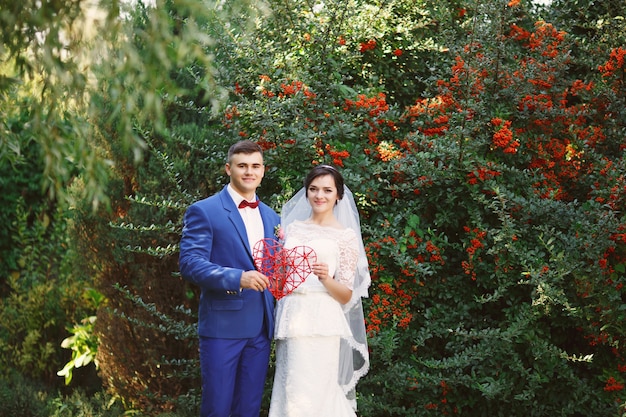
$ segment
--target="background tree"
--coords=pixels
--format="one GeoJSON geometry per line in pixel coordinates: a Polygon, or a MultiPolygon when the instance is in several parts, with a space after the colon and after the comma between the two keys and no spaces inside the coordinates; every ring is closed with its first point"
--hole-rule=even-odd
{"type": "MultiPolygon", "coordinates": [[[[56,375],[71,354],[60,346],[73,324],[94,313],[96,306],[83,294],[98,294],[84,289],[91,287],[107,269],[98,262],[87,262],[99,256],[91,251],[102,249],[103,260],[114,256],[112,246],[99,245],[100,228],[108,226],[100,221],[110,218],[109,193],[115,196],[117,184],[116,170],[136,170],[147,144],[141,126],[147,119],[155,132],[163,130],[164,106],[188,86],[171,83],[160,74],[184,66],[181,57],[203,68],[202,73],[189,74],[194,80],[194,91],[207,109],[220,101],[221,93],[212,80],[211,56],[204,53],[211,40],[191,19],[182,25],[185,15],[202,16],[213,12],[197,1],[177,2],[183,16],[178,21],[179,30],[162,31],[173,19],[161,8],[151,10],[140,31],[133,29],[126,18],[129,4],[117,2],[91,2],[69,1],[18,3],[3,0],[0,4],[0,60],[0,155],[3,189],[2,221],[7,227],[3,228],[0,261],[2,267],[0,317],[3,324],[0,341],[2,414],[27,415],[44,401],[37,384],[18,390],[24,376],[41,382],[52,391],[64,382],[56,375]],[[106,140],[97,139],[105,134],[113,134],[106,140]],[[91,217],[95,208],[102,217],[91,217]],[[114,157],[122,165],[112,167],[114,157]]],[[[73,380],[76,386],[86,386],[80,369],[73,380]]],[[[238,13],[238,7],[248,7],[244,0],[238,6],[220,13],[238,13]]],[[[88,389],[99,388],[98,381],[89,380],[88,389]]],[[[146,9],[140,4],[131,4],[132,8],[146,9]]],[[[107,296],[112,287],[105,287],[107,296]]],[[[87,377],[94,376],[90,368],[87,377]]]]}
{"type": "MultiPolygon", "coordinates": [[[[622,383],[619,346],[622,332],[615,321],[615,332],[598,334],[598,323],[620,318],[622,258],[617,255],[623,220],[613,204],[606,206],[597,203],[621,200],[621,175],[608,175],[607,169],[622,165],[619,126],[624,117],[611,110],[622,85],[611,77],[622,73],[621,50],[584,57],[603,69],[575,79],[567,34],[531,15],[528,3],[515,2],[461,2],[450,8],[422,5],[434,21],[425,27],[437,28],[436,22],[451,22],[450,26],[430,32],[432,59],[451,65],[414,91],[415,104],[404,108],[381,76],[361,77],[378,82],[344,85],[346,78],[329,76],[333,90],[320,86],[315,64],[335,60],[327,33],[341,33],[340,22],[365,21],[364,26],[375,27],[363,12],[373,2],[348,8],[357,11],[344,21],[330,10],[295,6],[300,36],[293,34],[294,23],[278,32],[287,33],[300,54],[285,53],[287,45],[277,44],[278,56],[294,60],[271,67],[262,59],[255,85],[237,84],[238,99],[226,112],[227,128],[265,144],[271,155],[293,167],[328,161],[344,167],[348,181],[361,197],[375,280],[369,318],[374,358],[373,371],[363,384],[362,414],[378,415],[477,414],[518,415],[555,413],[595,415],[618,414],[622,383]],[[608,195],[598,196],[599,189],[612,190],[608,195]],[[308,62],[307,57],[329,57],[308,62]],[[608,114],[601,128],[596,123],[608,114]],[[333,29],[319,30],[326,23],[333,29]]],[[[359,69],[359,55],[377,54],[376,64],[384,67],[384,37],[360,40],[358,46],[339,38],[334,51],[359,69]]],[[[287,191],[298,187],[298,174],[289,172],[279,178],[287,191]]],[[[288,14],[267,25],[296,21],[288,14]]],[[[398,1],[388,10],[402,10],[398,1]]]]}
{"type": "MultiPolygon", "coordinates": [[[[122,398],[127,407],[154,413],[175,409],[193,414],[199,398],[190,394],[198,391],[197,344],[194,317],[198,294],[178,276],[177,244],[180,237],[182,212],[189,203],[214,192],[222,181],[228,141],[220,138],[215,118],[216,106],[222,103],[222,90],[208,83],[213,77],[211,22],[237,14],[239,9],[224,10],[199,3],[164,2],[155,8],[139,6],[129,16],[132,47],[136,54],[133,59],[149,68],[118,66],[115,77],[107,79],[109,65],[115,67],[119,62],[106,63],[99,105],[102,111],[97,121],[97,140],[112,162],[112,179],[107,186],[111,209],[92,213],[87,205],[81,208],[81,239],[89,249],[90,255],[85,261],[99,266],[98,288],[108,299],[107,307],[99,310],[95,328],[99,343],[97,358],[104,383],[110,392],[122,398]],[[141,154],[141,164],[135,164],[135,158],[120,143],[121,127],[125,126],[123,112],[114,90],[121,87],[154,94],[144,99],[153,100],[164,118],[156,120],[138,112],[132,120],[133,131],[147,147],[141,154]],[[145,76],[144,70],[160,76],[145,76]],[[189,32],[198,39],[189,39],[189,32]]],[[[255,13],[249,13],[235,20],[244,27],[255,13]]]]}

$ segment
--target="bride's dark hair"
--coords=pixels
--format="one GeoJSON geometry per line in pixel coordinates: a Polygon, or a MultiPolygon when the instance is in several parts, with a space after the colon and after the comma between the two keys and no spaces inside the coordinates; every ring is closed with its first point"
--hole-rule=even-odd
{"type": "Polygon", "coordinates": [[[344,192],[344,181],[343,177],[339,171],[332,166],[328,165],[318,165],[311,169],[305,178],[304,183],[304,189],[307,190],[314,179],[320,176],[329,175],[333,177],[337,191],[339,201],[343,198],[344,192]]]}

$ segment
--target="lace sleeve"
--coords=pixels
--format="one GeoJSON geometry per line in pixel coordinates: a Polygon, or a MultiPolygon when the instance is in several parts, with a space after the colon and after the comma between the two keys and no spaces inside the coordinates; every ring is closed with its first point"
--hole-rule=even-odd
{"type": "Polygon", "coordinates": [[[341,283],[353,290],[356,271],[357,266],[358,252],[357,236],[352,229],[347,229],[342,232],[342,236],[339,240],[339,263],[336,280],[341,283]]]}

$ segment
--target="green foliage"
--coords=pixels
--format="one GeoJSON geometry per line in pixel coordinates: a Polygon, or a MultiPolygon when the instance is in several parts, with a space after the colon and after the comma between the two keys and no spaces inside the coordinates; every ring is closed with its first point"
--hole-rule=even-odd
{"type": "MultiPolygon", "coordinates": [[[[98,341],[94,331],[94,324],[96,320],[96,316],[90,316],[81,320],[81,323],[73,325],[69,330],[72,335],[64,339],[61,344],[61,347],[72,350],[72,359],[56,374],[65,378],[65,384],[69,385],[73,376],[73,370],[92,363],[98,368],[98,363],[96,357],[98,346],[98,341]]],[[[96,310],[106,302],[104,296],[96,290],[92,289],[85,290],[85,296],[90,302],[90,307],[96,310]]]]}
{"type": "MultiPolygon", "coordinates": [[[[27,111],[8,111],[2,108],[2,119],[7,131],[3,132],[0,146],[15,149],[14,159],[7,156],[7,163],[0,164],[0,186],[3,191],[0,195],[0,222],[5,226],[0,231],[0,269],[5,275],[18,269],[18,260],[20,256],[19,243],[14,241],[14,232],[19,221],[17,216],[22,207],[40,207],[44,211],[43,216],[50,217],[45,206],[53,204],[45,198],[45,192],[41,186],[43,174],[42,168],[42,156],[30,137],[24,131],[24,126],[29,123],[31,116],[27,111]]],[[[7,94],[14,97],[17,101],[17,92],[15,89],[7,94]]],[[[2,149],[0,153],[4,155],[11,154],[7,149],[2,149]]]]}
{"type": "Polygon", "coordinates": [[[22,199],[15,208],[15,218],[12,229],[13,250],[16,255],[17,269],[6,271],[5,282],[7,294],[0,302],[0,323],[2,323],[0,334],[0,361],[3,374],[10,369],[15,369],[27,376],[53,383],[56,378],[54,367],[61,362],[65,362],[59,343],[63,336],[67,324],[75,320],[75,315],[83,315],[86,307],[80,301],[81,286],[89,281],[74,280],[79,275],[72,271],[67,262],[71,262],[74,253],[67,234],[66,214],[63,210],[50,211],[46,208],[28,207],[22,199]]]}
{"type": "Polygon", "coordinates": [[[42,391],[42,384],[34,382],[14,371],[10,371],[0,379],[0,415],[5,416],[39,417],[47,414],[46,399],[45,395],[42,391]]]}
{"type": "MultiPolygon", "coordinates": [[[[129,292],[129,290],[116,285],[116,289],[127,299],[147,314],[147,316],[142,316],[133,312],[131,316],[123,312],[114,313],[136,329],[150,329],[172,340],[184,342],[184,346],[196,346],[197,330],[196,326],[197,316],[188,309],[182,306],[177,306],[173,311],[181,318],[175,319],[173,314],[165,314],[153,303],[147,303],[140,297],[129,292]]],[[[134,396],[144,397],[156,405],[164,404],[163,408],[168,409],[172,408],[183,414],[196,415],[199,408],[199,396],[195,395],[199,381],[199,366],[197,357],[189,358],[174,358],[168,359],[164,354],[156,363],[163,377],[192,387],[189,391],[180,396],[176,390],[164,389],[159,393],[159,398],[151,398],[156,394],[152,390],[136,393],[124,391],[120,392],[125,399],[130,399],[134,396]]],[[[169,355],[176,352],[170,351],[165,352],[169,355]]]]}
{"type": "Polygon", "coordinates": [[[626,41],[626,35],[622,29],[626,18],[626,4],[618,0],[610,0],[599,3],[587,0],[555,0],[550,8],[544,12],[546,19],[571,34],[573,41],[572,52],[577,58],[572,68],[575,77],[583,79],[590,71],[594,71],[601,64],[599,52],[605,52],[619,45],[624,45],[626,41]]]}
{"type": "Polygon", "coordinates": [[[12,373],[9,377],[0,380],[0,416],[48,417],[120,417],[128,415],[120,403],[104,393],[87,394],[83,389],[77,389],[67,396],[50,390],[45,385],[25,377],[17,373],[12,373]]]}
{"type": "Polygon", "coordinates": [[[214,81],[214,55],[206,53],[213,40],[207,35],[206,24],[215,14],[246,15],[242,22],[256,17],[256,13],[248,13],[251,3],[262,13],[264,3],[250,0],[237,1],[235,5],[225,8],[218,3],[209,4],[192,0],[176,1],[176,13],[168,0],[158,1],[158,7],[145,7],[143,2],[125,2],[115,1],[91,3],[63,0],[41,4],[34,2],[26,4],[3,0],[0,4],[0,111],[0,161],[10,162],[20,158],[20,136],[29,137],[44,156],[42,184],[52,197],[69,201],[67,184],[80,175],[86,185],[80,192],[96,206],[107,202],[106,187],[109,163],[101,148],[94,146],[93,137],[99,133],[92,121],[98,118],[106,118],[107,127],[116,131],[116,145],[132,156],[133,164],[140,161],[145,144],[135,129],[137,122],[149,121],[157,131],[165,128],[165,114],[171,105],[187,105],[178,99],[189,92],[187,86],[163,75],[178,72],[185,67],[198,94],[196,98],[206,106],[218,106],[225,94],[214,81]],[[9,122],[15,112],[29,113],[28,123],[18,132],[9,122]],[[143,13],[143,21],[127,19],[135,7],[143,13]],[[29,98],[23,101],[5,92],[17,90],[29,98]]]}
{"type": "Polygon", "coordinates": [[[73,335],[63,340],[61,347],[72,350],[72,359],[56,374],[65,378],[65,384],[69,385],[72,379],[73,373],[73,369],[81,367],[93,362],[97,369],[98,365],[95,359],[97,349],[97,339],[93,333],[93,327],[96,317],[91,315],[90,317],[83,319],[82,323],[74,325],[70,330],[73,335]]]}
{"type": "MultiPolygon", "coordinates": [[[[91,24],[78,2],[64,1],[29,6],[3,0],[0,30],[0,95],[2,118],[0,124],[0,157],[3,163],[13,164],[22,158],[22,151],[25,147],[34,148],[41,158],[41,163],[36,172],[44,172],[42,177],[33,179],[33,186],[44,188],[51,198],[69,199],[66,186],[81,170],[89,180],[97,177],[97,182],[103,181],[103,162],[88,144],[89,128],[84,110],[88,102],[84,96],[87,86],[88,74],[85,70],[88,60],[81,53],[81,47],[90,30],[82,30],[91,24]]],[[[85,190],[90,198],[99,199],[102,195],[101,186],[85,190]]]]}
{"type": "MultiPolygon", "coordinates": [[[[97,119],[100,132],[98,139],[103,148],[110,149],[109,157],[113,163],[108,191],[112,212],[93,213],[88,205],[79,206],[80,241],[88,255],[84,263],[97,265],[97,287],[108,300],[107,306],[98,311],[95,330],[98,340],[99,373],[108,391],[121,399],[127,409],[153,415],[174,409],[194,415],[198,405],[197,343],[194,318],[188,314],[197,307],[196,291],[177,276],[177,247],[180,234],[182,213],[189,203],[212,193],[223,185],[223,172],[228,141],[219,130],[219,122],[211,119],[212,109],[206,95],[209,90],[202,75],[207,68],[202,61],[178,61],[175,48],[168,52],[173,66],[159,71],[162,94],[155,97],[168,117],[162,126],[157,120],[139,117],[133,121],[133,129],[146,145],[139,166],[121,144],[118,137],[123,121],[118,101],[109,96],[101,104],[106,113],[97,119]]],[[[216,10],[198,10],[199,4],[168,3],[158,10],[138,8],[131,17],[138,36],[132,37],[133,47],[138,52],[137,62],[153,62],[158,56],[151,41],[155,28],[151,26],[155,18],[161,23],[159,36],[181,43],[180,32],[192,29],[186,25],[193,15],[197,24],[215,14],[216,10]]],[[[128,70],[118,72],[119,83],[126,83],[133,79],[138,92],[154,88],[142,72],[128,77],[128,70]]]]}
{"type": "MultiPolygon", "coordinates": [[[[141,412],[125,409],[119,400],[103,392],[90,393],[81,388],[74,389],[71,393],[67,394],[51,391],[44,385],[17,374],[13,374],[9,378],[0,380],[0,415],[5,416],[44,417],[118,417],[138,415],[145,415],[141,412]]],[[[160,417],[190,417],[198,414],[181,412],[167,412],[156,414],[160,417]]]]}
{"type": "Polygon", "coordinates": [[[87,395],[82,389],[76,389],[71,394],[66,396],[48,397],[48,414],[45,416],[54,417],[120,417],[130,415],[124,408],[121,403],[108,395],[100,392],[96,393],[92,396],[87,395]]]}
{"type": "MultiPolygon", "coordinates": [[[[68,232],[71,228],[71,212],[49,196],[49,190],[42,186],[45,175],[45,153],[34,139],[30,130],[37,116],[31,110],[33,98],[25,94],[27,89],[14,86],[3,91],[2,98],[10,100],[9,106],[2,106],[2,127],[0,133],[3,162],[0,166],[1,200],[0,219],[4,226],[0,234],[0,382],[13,387],[12,375],[16,373],[44,383],[46,387],[56,387],[61,381],[56,375],[59,364],[66,362],[67,358],[60,346],[66,327],[80,316],[87,314],[88,307],[80,297],[84,285],[89,285],[89,276],[74,269],[73,262],[77,253],[68,232]]],[[[24,411],[6,414],[13,415],[39,415],[40,402],[35,400],[36,392],[31,393],[18,382],[15,389],[16,397],[23,401],[24,411]]],[[[81,374],[78,379],[80,384],[90,387],[100,384],[93,376],[81,374]]],[[[50,118],[48,127],[52,130],[56,129],[55,121],[50,118]]],[[[64,134],[69,134],[68,124],[62,121],[64,134]]],[[[6,400],[7,407],[19,407],[11,400],[6,400]]]]}

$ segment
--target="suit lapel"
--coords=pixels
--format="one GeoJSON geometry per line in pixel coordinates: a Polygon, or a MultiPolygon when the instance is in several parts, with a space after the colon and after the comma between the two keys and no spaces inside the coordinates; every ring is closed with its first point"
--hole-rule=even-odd
{"type": "Polygon", "coordinates": [[[269,214],[268,209],[269,208],[260,203],[259,207],[261,216],[263,222],[264,230],[264,237],[267,238],[273,238],[275,234],[275,231],[272,226],[273,226],[269,220],[268,222],[268,216],[269,214]]]}
{"type": "Polygon", "coordinates": [[[238,210],[228,192],[225,187],[220,194],[220,196],[224,210],[228,213],[227,216],[237,232],[237,236],[243,248],[250,258],[252,259],[251,249],[249,247],[248,237],[246,232],[245,225],[238,210]]]}

